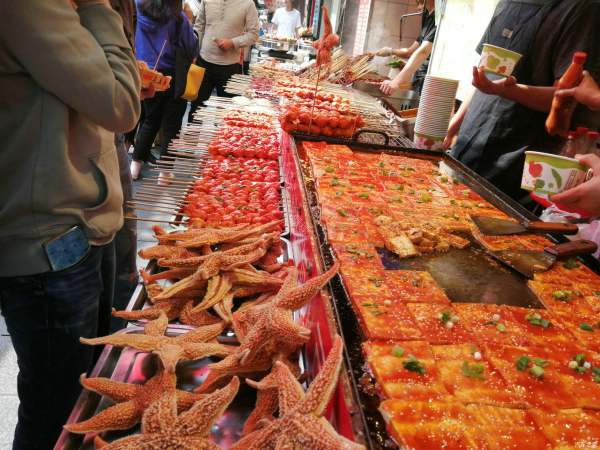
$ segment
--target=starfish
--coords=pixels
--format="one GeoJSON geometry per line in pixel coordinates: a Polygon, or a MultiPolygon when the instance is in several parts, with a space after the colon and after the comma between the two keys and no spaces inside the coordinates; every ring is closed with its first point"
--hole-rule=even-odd
{"type": "Polygon", "coordinates": [[[183,309],[188,302],[193,304],[193,300],[186,298],[175,298],[168,301],[159,302],[156,304],[143,310],[129,311],[117,311],[113,309],[112,316],[120,318],[128,321],[143,320],[154,320],[158,318],[161,312],[164,312],[169,322],[179,318],[183,309]]]}
{"type": "MultiPolygon", "coordinates": [[[[192,275],[196,270],[185,267],[180,267],[169,270],[162,271],[154,274],[151,274],[144,269],[140,269],[140,274],[143,280],[144,284],[148,285],[160,280],[179,280],[192,275]]],[[[165,261],[165,259],[158,259],[158,265],[163,267],[160,261],[165,261]]]]}
{"type": "Polygon", "coordinates": [[[267,247],[273,244],[276,234],[269,234],[271,235],[266,235],[259,239],[253,238],[250,243],[243,245],[237,245],[225,250],[221,250],[211,253],[205,255],[188,258],[164,258],[159,260],[158,264],[163,267],[184,268],[195,268],[202,264],[209,258],[219,254],[232,256],[237,255],[243,255],[249,253],[262,247],[267,247]]]}
{"type": "Polygon", "coordinates": [[[141,258],[149,260],[153,259],[168,258],[189,258],[193,257],[198,256],[197,252],[184,248],[176,246],[170,245],[164,245],[161,244],[149,247],[140,250],[138,254],[141,258]]]}
{"type": "Polygon", "coordinates": [[[293,320],[293,311],[300,308],[309,301],[338,270],[337,262],[331,269],[300,286],[297,286],[297,272],[292,269],[278,294],[270,300],[246,309],[242,313],[236,312],[234,316],[234,329],[241,345],[235,349],[233,353],[221,361],[208,366],[211,370],[203,384],[196,388],[195,392],[209,392],[220,379],[237,374],[246,374],[266,371],[271,368],[274,358],[278,355],[289,355],[310,339],[310,330],[297,324],[293,320]]]}
{"type": "Polygon", "coordinates": [[[90,391],[109,397],[117,403],[85,421],[65,425],[64,428],[73,433],[84,434],[90,432],[98,432],[110,430],[123,430],[131,428],[139,422],[143,413],[157,397],[166,391],[174,393],[178,410],[183,411],[189,409],[197,401],[205,396],[181,390],[176,390],[176,374],[162,370],[142,384],[123,383],[104,378],[87,378],[82,374],[80,381],[83,387],[90,391]]]}
{"type": "Polygon", "coordinates": [[[187,412],[177,415],[176,399],[173,393],[166,393],[150,406],[143,415],[141,434],[123,438],[106,445],[102,441],[98,442],[103,450],[173,450],[216,450],[220,448],[209,440],[209,433],[214,422],[222,415],[237,393],[239,386],[239,380],[235,377],[226,387],[211,394],[200,400],[187,412]]]}
{"type": "MultiPolygon", "coordinates": [[[[208,245],[214,245],[224,243],[233,243],[251,237],[257,236],[281,229],[282,221],[277,220],[265,224],[237,230],[225,229],[209,229],[189,230],[185,236],[179,235],[167,235],[168,240],[176,240],[179,242],[178,246],[186,248],[196,248],[208,245]]],[[[160,242],[165,241],[165,235],[157,236],[160,242]]]]}
{"type": "Polygon", "coordinates": [[[313,298],[318,292],[337,272],[340,264],[336,262],[329,270],[300,286],[291,287],[292,281],[273,298],[268,307],[263,307],[255,311],[254,324],[235,353],[240,356],[242,364],[252,355],[266,347],[271,354],[278,352],[291,353],[310,339],[310,330],[293,321],[293,311],[301,308],[313,298]]]}
{"type": "Polygon", "coordinates": [[[304,449],[319,450],[365,450],[364,446],[355,443],[339,435],[331,425],[322,416],[337,384],[342,360],[343,343],[340,337],[336,336],[331,350],[319,373],[310,385],[306,393],[287,366],[282,362],[276,362],[274,369],[278,387],[279,418],[272,421],[267,425],[245,436],[233,446],[231,450],[272,450],[279,449],[300,450],[304,449]]]}
{"type": "Polygon", "coordinates": [[[225,328],[225,324],[221,323],[205,326],[176,337],[160,336],[150,336],[142,334],[120,333],[118,332],[112,335],[90,339],[80,338],[81,343],[89,345],[111,345],[119,347],[129,346],[147,352],[153,352],[159,356],[165,368],[169,371],[174,371],[178,360],[195,360],[210,356],[218,356],[223,357],[229,355],[235,348],[216,343],[206,343],[218,337],[225,328]]]}
{"type": "Polygon", "coordinates": [[[153,228],[156,238],[160,243],[167,242],[173,242],[193,239],[211,233],[233,233],[242,230],[248,226],[248,224],[239,224],[233,227],[223,228],[201,227],[189,227],[187,230],[171,232],[167,232],[161,228],[153,228]]]}
{"type": "Polygon", "coordinates": [[[212,315],[206,310],[194,311],[194,305],[192,301],[186,303],[180,313],[179,319],[182,324],[195,326],[199,327],[207,325],[211,325],[217,323],[222,323],[221,319],[212,315]]]}
{"type": "MultiPolygon", "coordinates": [[[[278,388],[276,375],[274,370],[270,370],[272,371],[260,381],[256,381],[249,379],[245,380],[247,384],[257,390],[257,399],[253,410],[244,424],[242,434],[246,435],[256,430],[265,424],[274,420],[274,414],[277,410],[278,406],[278,388]]],[[[289,359],[281,357],[277,359],[281,361],[288,366],[297,379],[300,374],[300,369],[297,364],[292,363],[289,359]]]]}

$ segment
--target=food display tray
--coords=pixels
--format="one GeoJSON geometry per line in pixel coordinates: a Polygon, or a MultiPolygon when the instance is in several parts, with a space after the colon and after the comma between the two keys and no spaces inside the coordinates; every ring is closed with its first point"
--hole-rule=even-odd
{"type": "MultiPolygon", "coordinates": [[[[341,276],[337,275],[330,282],[330,293],[332,306],[339,329],[345,343],[345,355],[350,383],[360,417],[365,429],[364,438],[368,448],[377,450],[398,448],[397,444],[390,438],[386,430],[386,425],[379,411],[380,398],[375,389],[362,350],[362,343],[367,340],[356,314],[352,308],[348,292],[345,287],[341,276]]],[[[519,221],[532,220],[537,217],[500,191],[487,181],[446,153],[406,148],[402,149],[381,145],[359,144],[349,144],[352,150],[376,153],[384,153],[432,160],[441,162],[445,165],[446,173],[457,179],[500,210],[519,221]]],[[[289,152],[296,157],[305,191],[307,218],[311,223],[322,263],[325,268],[330,267],[335,259],[333,251],[327,240],[327,233],[320,221],[320,210],[315,187],[305,156],[300,145],[303,140],[324,141],[310,137],[299,139],[289,139],[289,152]]],[[[496,282],[506,289],[527,289],[526,279],[499,265],[498,270],[501,274],[496,282]],[[522,286],[514,286],[518,282],[522,286]]],[[[477,255],[481,249],[470,249],[465,253],[449,254],[447,264],[459,263],[464,265],[469,258],[475,258],[474,262],[465,264],[469,268],[474,270],[483,264],[476,258],[489,259],[487,255],[477,255]]],[[[406,269],[423,270],[418,260],[414,268],[380,248],[380,256],[385,267],[389,269],[406,269]]],[[[534,308],[540,306],[532,294],[508,301],[506,296],[493,299],[486,299],[486,303],[501,303],[534,308]]],[[[594,257],[582,257],[583,262],[596,273],[600,273],[600,265],[594,257]]],[[[471,280],[463,279],[450,286],[440,283],[452,300],[453,294],[447,290],[452,287],[461,288],[457,284],[469,285],[471,280]]],[[[546,236],[556,243],[568,241],[563,236],[546,236]]],[[[491,270],[484,265],[483,270],[491,270]]]]}
{"type": "MultiPolygon", "coordinates": [[[[157,372],[160,365],[157,356],[128,347],[119,348],[108,345],[104,349],[90,377],[106,377],[116,381],[132,383],[144,383],[157,372]]],[[[238,394],[225,412],[212,427],[211,434],[213,441],[223,449],[229,449],[241,436],[241,432],[245,421],[253,409],[256,401],[256,391],[242,381],[238,394]]],[[[189,391],[202,384],[208,373],[207,365],[219,360],[210,357],[194,361],[180,362],[176,368],[178,389],[189,391]]],[[[83,390],[68,420],[69,423],[85,420],[114,404],[111,400],[93,392],[83,390]]],[[[55,450],[93,450],[95,433],[89,433],[85,435],[77,435],[64,430],[55,446],[55,450]]],[[[120,431],[112,431],[102,434],[106,439],[111,441],[139,431],[139,425],[130,430],[120,431]]],[[[177,336],[185,333],[193,328],[180,325],[170,325],[166,332],[166,336],[177,336]]],[[[223,344],[233,344],[237,342],[231,331],[226,331],[216,339],[223,344]]],[[[143,332],[142,327],[130,326],[121,332],[134,334],[143,332]]],[[[300,364],[302,368],[305,362],[301,359],[300,364]]]]}

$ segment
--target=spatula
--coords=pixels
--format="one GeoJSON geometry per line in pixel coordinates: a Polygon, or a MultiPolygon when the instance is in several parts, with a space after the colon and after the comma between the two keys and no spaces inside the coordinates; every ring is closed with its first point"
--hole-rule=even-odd
{"type": "Polygon", "coordinates": [[[598,248],[597,244],[588,240],[579,240],[553,246],[547,247],[543,251],[529,250],[514,250],[488,251],[489,255],[520,273],[529,279],[533,279],[535,273],[543,272],[549,270],[554,264],[559,259],[595,253],[598,248]]]}
{"type": "Polygon", "coordinates": [[[515,221],[485,216],[478,216],[474,215],[470,217],[483,234],[492,236],[520,234],[525,233],[549,233],[569,235],[578,234],[578,228],[575,224],[555,222],[530,221],[523,224],[515,221]]]}

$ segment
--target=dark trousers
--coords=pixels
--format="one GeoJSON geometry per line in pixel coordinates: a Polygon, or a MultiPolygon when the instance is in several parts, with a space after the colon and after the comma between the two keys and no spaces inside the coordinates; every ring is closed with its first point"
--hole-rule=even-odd
{"type": "Polygon", "coordinates": [[[211,96],[215,88],[219,97],[231,97],[235,96],[225,92],[225,86],[229,80],[234,74],[238,74],[242,72],[242,67],[239,63],[228,65],[220,65],[211,63],[199,58],[196,64],[205,68],[205,74],[199,92],[197,99],[193,103],[188,118],[188,122],[192,121],[194,112],[200,107],[204,106],[204,102],[211,96]]]}
{"type": "MultiPolygon", "coordinates": [[[[163,136],[160,143],[161,149],[161,156],[166,154],[169,144],[179,131],[181,127],[182,120],[187,106],[186,100],[179,98],[174,98],[174,83],[172,82],[170,88],[163,92],[157,92],[154,97],[146,99],[142,103],[144,118],[139,127],[134,148],[133,159],[137,161],[148,161],[151,149],[157,134],[162,127],[163,136]]],[[[163,71],[164,74],[173,75],[167,71],[163,71]]]]}
{"type": "MultiPolygon", "coordinates": [[[[115,261],[116,271],[113,307],[118,310],[125,309],[137,285],[136,255],[137,251],[137,220],[125,218],[123,227],[117,233],[115,237],[115,261]]],[[[129,168],[129,160],[123,136],[119,136],[116,141],[116,145],[119,164],[120,177],[124,200],[123,205],[124,215],[130,217],[135,216],[135,211],[127,201],[133,200],[133,184],[129,168]]],[[[127,324],[125,320],[112,317],[110,327],[111,332],[119,330],[127,324]]],[[[103,332],[99,327],[99,336],[103,332]]],[[[111,312],[109,308],[108,313],[109,319],[111,312]]]]}
{"type": "Polygon", "coordinates": [[[93,247],[85,259],[73,267],[62,271],[20,277],[0,278],[0,304],[18,360],[19,371],[17,383],[20,402],[17,425],[13,445],[13,450],[45,450],[52,449],[80,393],[79,376],[91,368],[94,348],[80,344],[79,337],[96,337],[99,315],[99,303],[103,288],[103,279],[101,269],[105,251],[115,251],[110,243],[108,246],[93,247]]]}

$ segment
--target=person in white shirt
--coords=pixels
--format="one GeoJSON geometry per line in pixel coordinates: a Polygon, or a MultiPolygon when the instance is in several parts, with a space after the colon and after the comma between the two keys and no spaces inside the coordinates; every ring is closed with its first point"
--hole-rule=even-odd
{"type": "Polygon", "coordinates": [[[300,12],[294,8],[293,0],[285,0],[285,6],[277,9],[271,21],[277,28],[276,36],[279,38],[297,38],[297,31],[302,25],[300,12]]]}

